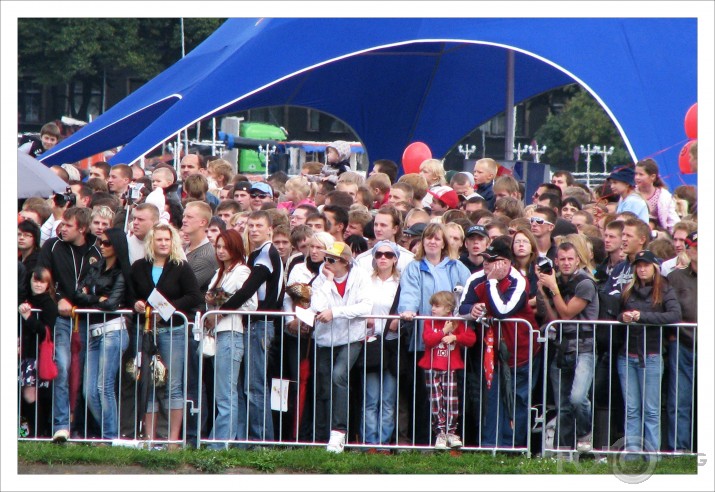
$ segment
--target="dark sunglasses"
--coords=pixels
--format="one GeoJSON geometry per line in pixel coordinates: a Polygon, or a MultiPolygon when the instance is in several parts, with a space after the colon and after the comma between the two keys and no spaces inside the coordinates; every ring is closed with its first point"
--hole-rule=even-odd
{"type": "Polygon", "coordinates": [[[326,256],[324,259],[324,262],[331,264],[335,264],[338,260],[338,259],[331,257],[326,256]]]}
{"type": "Polygon", "coordinates": [[[534,224],[542,225],[544,224],[553,225],[553,223],[543,218],[534,216],[530,218],[530,223],[534,224]]]}
{"type": "Polygon", "coordinates": [[[255,198],[264,199],[270,197],[270,195],[269,194],[251,193],[250,196],[251,198],[255,198]]]}
{"type": "Polygon", "coordinates": [[[384,257],[388,259],[394,259],[396,256],[394,252],[387,252],[377,251],[374,255],[376,259],[379,259],[384,257]]]}
{"type": "Polygon", "coordinates": [[[111,241],[107,240],[100,240],[99,243],[101,246],[108,247],[112,247],[112,245],[111,241]]]}

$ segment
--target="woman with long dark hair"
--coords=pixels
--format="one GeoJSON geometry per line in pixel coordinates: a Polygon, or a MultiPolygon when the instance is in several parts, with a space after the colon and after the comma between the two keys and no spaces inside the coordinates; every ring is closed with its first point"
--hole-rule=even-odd
{"type": "Polygon", "coordinates": [[[660,450],[661,383],[663,372],[663,363],[662,352],[664,333],[663,325],[678,323],[681,319],[681,308],[675,292],[660,272],[659,261],[652,252],[645,250],[638,253],[633,261],[635,271],[633,279],[623,292],[618,320],[629,325],[624,328],[626,339],[617,360],[620,382],[626,406],[625,436],[626,434],[626,451],[643,451],[656,452],[660,450]]]}
{"type": "MultiPolygon", "coordinates": [[[[84,384],[84,394],[90,411],[100,426],[102,439],[114,439],[118,437],[118,420],[117,397],[115,388],[121,364],[122,355],[129,345],[129,338],[126,320],[121,314],[87,314],[87,361],[84,384]]],[[[104,231],[98,238],[99,247],[102,258],[90,268],[88,275],[78,284],[77,307],[113,311],[132,305],[134,296],[131,281],[127,239],[125,234],[121,229],[113,228],[104,231]]]]}
{"type": "Polygon", "coordinates": [[[659,168],[656,162],[652,159],[648,158],[637,162],[635,169],[635,178],[636,188],[639,193],[647,203],[651,222],[672,234],[673,232],[673,227],[680,219],[676,211],[675,202],[671,194],[667,189],[665,184],[659,175],[659,168]]]}
{"type": "MultiPolygon", "coordinates": [[[[214,407],[217,412],[210,438],[229,441],[239,439],[246,440],[246,406],[242,383],[239,378],[244,351],[244,330],[241,315],[229,314],[224,316],[207,316],[205,326],[209,327],[208,333],[216,336],[216,351],[214,365],[214,407]]],[[[246,265],[246,256],[244,244],[240,234],[236,230],[228,229],[220,234],[216,241],[216,256],[219,267],[211,281],[205,298],[208,310],[216,309],[237,290],[242,286],[250,274],[250,270],[246,265]]],[[[255,294],[240,308],[249,311],[257,309],[257,297],[255,294]]],[[[226,446],[216,443],[211,449],[220,449],[226,446]]]]}

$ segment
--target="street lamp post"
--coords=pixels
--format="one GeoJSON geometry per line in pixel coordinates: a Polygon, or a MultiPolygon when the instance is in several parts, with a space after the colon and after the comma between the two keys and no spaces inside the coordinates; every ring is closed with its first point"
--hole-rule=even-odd
{"type": "Polygon", "coordinates": [[[266,145],[265,149],[262,145],[258,145],[258,152],[264,155],[265,161],[265,176],[267,181],[269,174],[269,164],[270,156],[276,152],[276,145],[266,145]]]}
{"type": "Polygon", "coordinates": [[[539,150],[538,146],[534,146],[530,145],[528,147],[528,151],[534,158],[534,162],[539,164],[540,160],[540,156],[544,154],[546,152],[547,146],[542,146],[539,150]]]}
{"type": "Polygon", "coordinates": [[[470,155],[476,152],[477,148],[476,145],[464,145],[464,146],[460,144],[458,147],[458,151],[463,155],[464,155],[465,160],[468,160],[470,155]]]}

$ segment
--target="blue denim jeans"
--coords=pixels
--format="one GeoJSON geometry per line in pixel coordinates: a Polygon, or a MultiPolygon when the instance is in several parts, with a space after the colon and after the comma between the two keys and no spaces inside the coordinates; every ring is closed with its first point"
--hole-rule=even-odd
{"type": "Polygon", "coordinates": [[[618,356],[618,372],[624,399],[626,403],[626,416],[625,427],[626,451],[660,451],[661,382],[663,371],[663,360],[661,354],[648,354],[644,356],[645,368],[640,367],[639,357],[630,355],[626,356],[622,354],[618,356]]]}
{"type": "Polygon", "coordinates": [[[121,369],[121,356],[128,346],[129,340],[127,330],[121,329],[90,338],[88,342],[87,369],[85,373],[84,390],[89,409],[101,428],[101,437],[105,439],[114,439],[118,437],[117,404],[117,397],[116,393],[117,377],[121,369]]]}
{"type": "Polygon", "coordinates": [[[361,427],[364,431],[363,437],[365,444],[389,444],[396,425],[396,415],[395,411],[397,395],[396,377],[386,368],[382,368],[382,378],[380,372],[369,372],[365,374],[364,383],[364,408],[363,421],[361,427]]]}
{"type": "Polygon", "coordinates": [[[574,449],[576,444],[575,438],[581,438],[586,436],[591,432],[592,406],[589,395],[594,372],[594,352],[583,352],[578,354],[574,353],[562,355],[562,366],[560,370],[557,366],[557,358],[554,358],[550,367],[550,378],[558,413],[558,440],[559,446],[574,449]]]}
{"type": "Polygon", "coordinates": [[[274,337],[274,325],[272,321],[253,321],[248,329],[244,331],[244,342],[246,363],[245,368],[245,385],[247,398],[248,428],[249,438],[253,440],[270,441],[274,439],[273,423],[270,405],[271,379],[267,372],[267,355],[274,337]]]}
{"type": "MultiPolygon", "coordinates": [[[[216,353],[214,363],[214,394],[215,408],[209,404],[209,408],[216,411],[216,416],[210,439],[229,440],[246,440],[246,405],[242,381],[238,378],[244,354],[244,334],[233,331],[223,331],[216,333],[216,353]]],[[[218,444],[212,446],[212,448],[225,448],[224,443],[218,444]]]]}
{"type": "Polygon", "coordinates": [[[71,342],[71,319],[57,316],[54,329],[55,359],[58,369],[58,375],[53,381],[53,433],[59,430],[70,430],[69,382],[69,372],[71,360],[70,342],[71,342]]]}
{"type": "Polygon", "coordinates": [[[150,390],[147,405],[147,412],[152,413],[158,411],[157,396],[166,410],[184,409],[184,371],[187,328],[183,325],[170,328],[158,328],[156,337],[158,350],[163,362],[167,369],[166,386],[150,390]]]}
{"type": "Polygon", "coordinates": [[[692,446],[693,394],[694,386],[695,354],[691,349],[675,340],[668,343],[668,371],[669,369],[667,412],[668,416],[668,448],[677,451],[693,451],[692,446]]]}
{"type": "Polygon", "coordinates": [[[510,368],[511,380],[509,391],[514,394],[514,407],[510,413],[505,403],[506,399],[501,381],[501,369],[497,364],[490,389],[484,388],[483,394],[486,398],[485,420],[482,424],[480,447],[525,447],[527,443],[527,435],[530,431],[530,424],[529,407],[531,400],[530,396],[534,388],[541,365],[542,357],[542,351],[533,356],[531,367],[527,364],[514,368],[510,368]],[[529,373],[531,369],[531,386],[529,386],[529,373]],[[513,429],[510,423],[513,419],[513,429]]]}
{"type": "Polygon", "coordinates": [[[316,355],[316,426],[323,426],[323,430],[317,434],[323,436],[325,431],[336,430],[346,433],[348,422],[348,415],[349,395],[348,384],[350,372],[361,352],[362,341],[351,343],[334,347],[318,347],[316,355]],[[330,414],[324,414],[329,408],[330,414]]]}

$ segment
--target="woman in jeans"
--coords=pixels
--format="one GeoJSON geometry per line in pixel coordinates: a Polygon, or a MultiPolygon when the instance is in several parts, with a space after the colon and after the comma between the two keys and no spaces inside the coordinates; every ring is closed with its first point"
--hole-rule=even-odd
{"type": "MultiPolygon", "coordinates": [[[[115,387],[121,364],[122,355],[128,346],[129,340],[125,317],[115,314],[89,314],[86,319],[82,315],[82,321],[87,321],[87,365],[85,375],[84,392],[89,410],[100,425],[102,439],[114,439],[118,437],[118,418],[117,399],[115,387]]],[[[77,307],[114,311],[132,305],[134,296],[130,276],[130,266],[126,235],[120,228],[105,229],[98,239],[99,248],[103,259],[93,265],[88,274],[78,286],[77,307]]]]}
{"type": "MultiPolygon", "coordinates": [[[[204,325],[208,332],[216,337],[216,352],[214,364],[214,407],[217,412],[210,439],[227,441],[247,439],[246,430],[246,406],[242,381],[238,378],[244,353],[243,325],[241,315],[208,315],[204,325]]],[[[229,297],[242,286],[250,274],[250,270],[245,263],[246,254],[243,241],[240,234],[231,228],[220,234],[216,241],[216,256],[219,267],[209,284],[209,289],[205,297],[208,311],[216,309],[229,297]]],[[[257,297],[255,294],[240,308],[251,312],[257,308],[257,297]]],[[[216,449],[226,448],[223,444],[216,443],[210,447],[216,449]]]]}
{"type": "Polygon", "coordinates": [[[681,308],[675,292],[660,273],[659,261],[652,252],[645,250],[636,254],[634,261],[635,276],[622,295],[621,310],[618,320],[629,325],[623,328],[626,340],[618,358],[618,370],[623,397],[626,402],[626,413],[625,430],[627,451],[639,451],[656,452],[660,450],[660,416],[663,397],[661,393],[661,382],[663,370],[662,348],[664,335],[662,325],[678,323],[681,319],[681,308]]]}
{"type": "MultiPolygon", "coordinates": [[[[144,313],[148,304],[147,299],[154,289],[164,296],[177,312],[183,313],[187,319],[191,319],[203,300],[193,271],[184,258],[179,232],[172,226],[160,223],[153,226],[145,239],[146,257],[138,260],[132,264],[131,273],[137,300],[134,304],[135,312],[144,313]]],[[[165,389],[150,388],[144,423],[144,437],[152,441],[156,435],[157,412],[156,395],[160,398],[164,407],[169,410],[169,441],[176,441],[180,439],[184,409],[184,370],[186,341],[188,327],[184,323],[184,318],[175,314],[165,321],[154,311],[151,321],[156,338],[159,353],[167,369],[167,380],[165,389]]]]}

